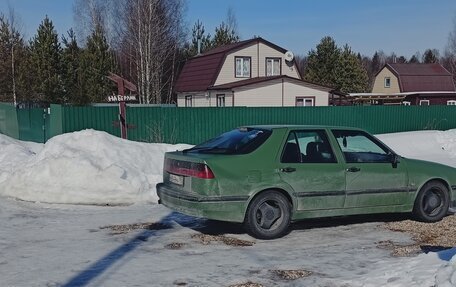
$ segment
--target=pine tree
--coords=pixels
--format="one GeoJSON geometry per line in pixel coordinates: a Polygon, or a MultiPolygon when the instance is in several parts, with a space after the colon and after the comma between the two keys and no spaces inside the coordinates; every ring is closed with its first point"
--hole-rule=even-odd
{"type": "Polygon", "coordinates": [[[11,71],[11,67],[10,63],[11,59],[10,38],[11,40],[9,23],[4,19],[3,15],[0,15],[0,99],[3,101],[8,101],[12,102],[12,88],[10,79],[12,75],[11,71]]]}
{"type": "Polygon", "coordinates": [[[198,20],[194,25],[192,31],[192,38],[191,42],[186,50],[187,57],[189,58],[194,56],[197,55],[198,51],[198,39],[200,39],[201,43],[201,53],[203,53],[211,48],[212,43],[210,34],[205,35],[205,28],[203,24],[198,20]]]}
{"type": "Polygon", "coordinates": [[[373,76],[374,75],[380,71],[381,67],[381,60],[378,52],[376,51],[373,56],[372,58],[372,62],[370,70],[370,72],[373,76]]]}
{"type": "Polygon", "coordinates": [[[229,44],[239,42],[241,38],[237,35],[236,31],[224,22],[222,22],[215,30],[215,34],[212,40],[212,47],[217,47],[229,44]]]}
{"type": "Polygon", "coordinates": [[[415,55],[414,55],[409,59],[408,63],[420,63],[419,58],[415,55]]]}
{"type": "Polygon", "coordinates": [[[439,61],[439,54],[438,50],[434,49],[428,49],[424,52],[422,62],[425,63],[438,63],[439,61]]]}
{"type": "Polygon", "coordinates": [[[336,82],[336,76],[335,72],[340,55],[341,51],[337,46],[335,42],[331,37],[328,36],[323,38],[317,46],[315,50],[311,50],[308,55],[307,60],[307,68],[304,75],[305,80],[323,85],[330,86],[334,86],[336,82]]]}
{"type": "Polygon", "coordinates": [[[113,54],[109,47],[103,29],[98,25],[89,37],[88,36],[86,49],[82,53],[81,69],[83,73],[82,78],[83,83],[86,88],[86,94],[90,102],[105,102],[107,96],[111,95],[113,88],[111,83],[107,78],[110,72],[116,72],[113,54]]]}
{"type": "Polygon", "coordinates": [[[82,79],[82,73],[81,66],[82,50],[79,48],[74,31],[71,28],[67,33],[69,37],[62,37],[62,41],[64,46],[62,53],[62,78],[64,89],[64,101],[77,105],[83,105],[88,103],[89,99],[85,90],[82,79]]]}
{"type": "Polygon", "coordinates": [[[61,63],[60,65],[61,48],[58,40],[58,36],[54,28],[52,21],[46,16],[40,25],[37,31],[37,35],[31,40],[30,47],[31,64],[30,69],[33,69],[32,93],[34,94],[34,99],[51,103],[63,103],[63,89],[61,79],[61,63]]]}
{"type": "Polygon", "coordinates": [[[368,75],[359,58],[351,49],[346,43],[341,53],[335,69],[336,78],[335,79],[335,85],[339,91],[346,93],[357,93],[366,92],[368,87],[368,75]]]}

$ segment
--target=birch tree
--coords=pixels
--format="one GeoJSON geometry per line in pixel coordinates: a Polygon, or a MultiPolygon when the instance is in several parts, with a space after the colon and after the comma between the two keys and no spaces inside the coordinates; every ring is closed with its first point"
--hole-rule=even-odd
{"type": "Polygon", "coordinates": [[[17,68],[22,59],[25,59],[20,57],[22,57],[25,51],[25,44],[21,31],[20,22],[17,15],[14,10],[10,6],[8,15],[0,14],[0,56],[1,60],[0,67],[0,96],[3,96],[4,100],[13,101],[16,106],[18,96],[17,85],[17,68]]]}
{"type": "Polygon", "coordinates": [[[171,102],[173,93],[172,88],[176,78],[179,54],[179,49],[183,44],[183,12],[184,2],[179,0],[132,0],[128,1],[117,1],[115,14],[120,24],[117,27],[118,41],[124,45],[128,45],[128,48],[119,49],[132,63],[135,69],[134,81],[137,85],[140,103],[154,104],[171,102]]]}

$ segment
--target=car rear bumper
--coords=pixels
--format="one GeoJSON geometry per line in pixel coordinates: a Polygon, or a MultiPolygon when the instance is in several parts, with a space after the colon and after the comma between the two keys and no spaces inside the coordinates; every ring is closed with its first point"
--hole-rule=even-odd
{"type": "Polygon", "coordinates": [[[216,220],[235,222],[243,222],[249,196],[203,196],[193,193],[184,192],[164,183],[160,183],[156,186],[159,203],[164,205],[169,208],[184,214],[216,220]]]}

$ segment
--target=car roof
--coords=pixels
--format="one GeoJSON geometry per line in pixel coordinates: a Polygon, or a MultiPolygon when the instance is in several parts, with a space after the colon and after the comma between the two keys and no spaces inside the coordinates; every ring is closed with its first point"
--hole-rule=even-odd
{"type": "Polygon", "coordinates": [[[339,126],[321,125],[247,125],[242,127],[251,128],[264,129],[268,130],[279,129],[334,129],[355,130],[362,130],[362,129],[354,127],[339,126]]]}

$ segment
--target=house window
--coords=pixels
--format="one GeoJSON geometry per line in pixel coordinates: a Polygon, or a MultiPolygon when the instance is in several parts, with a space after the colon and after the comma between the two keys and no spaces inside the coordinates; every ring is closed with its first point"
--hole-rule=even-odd
{"type": "Polygon", "coordinates": [[[430,101],[428,100],[420,100],[419,105],[430,105],[430,101]]]}
{"type": "Polygon", "coordinates": [[[456,100],[448,100],[447,103],[447,105],[456,105],[456,100]]]}
{"type": "Polygon", "coordinates": [[[409,101],[404,101],[403,100],[402,105],[406,106],[410,106],[411,104],[411,102],[409,101]]]}
{"type": "Polygon", "coordinates": [[[192,96],[190,95],[186,96],[185,97],[185,107],[192,107],[192,96]]]}
{"type": "Polygon", "coordinates": [[[281,58],[266,58],[266,76],[271,76],[280,75],[281,73],[281,58]]]}
{"type": "Polygon", "coordinates": [[[310,106],[314,106],[314,98],[312,97],[297,97],[296,100],[296,106],[299,107],[310,106]]]}
{"type": "Polygon", "coordinates": [[[235,57],[235,77],[238,78],[250,78],[251,70],[251,58],[249,57],[235,57]]]}
{"type": "Polygon", "coordinates": [[[217,102],[217,107],[225,107],[225,95],[223,94],[219,94],[216,96],[217,102]]]}
{"type": "Polygon", "coordinates": [[[386,88],[390,88],[391,86],[391,81],[390,77],[385,77],[384,80],[384,87],[386,88]]]}

